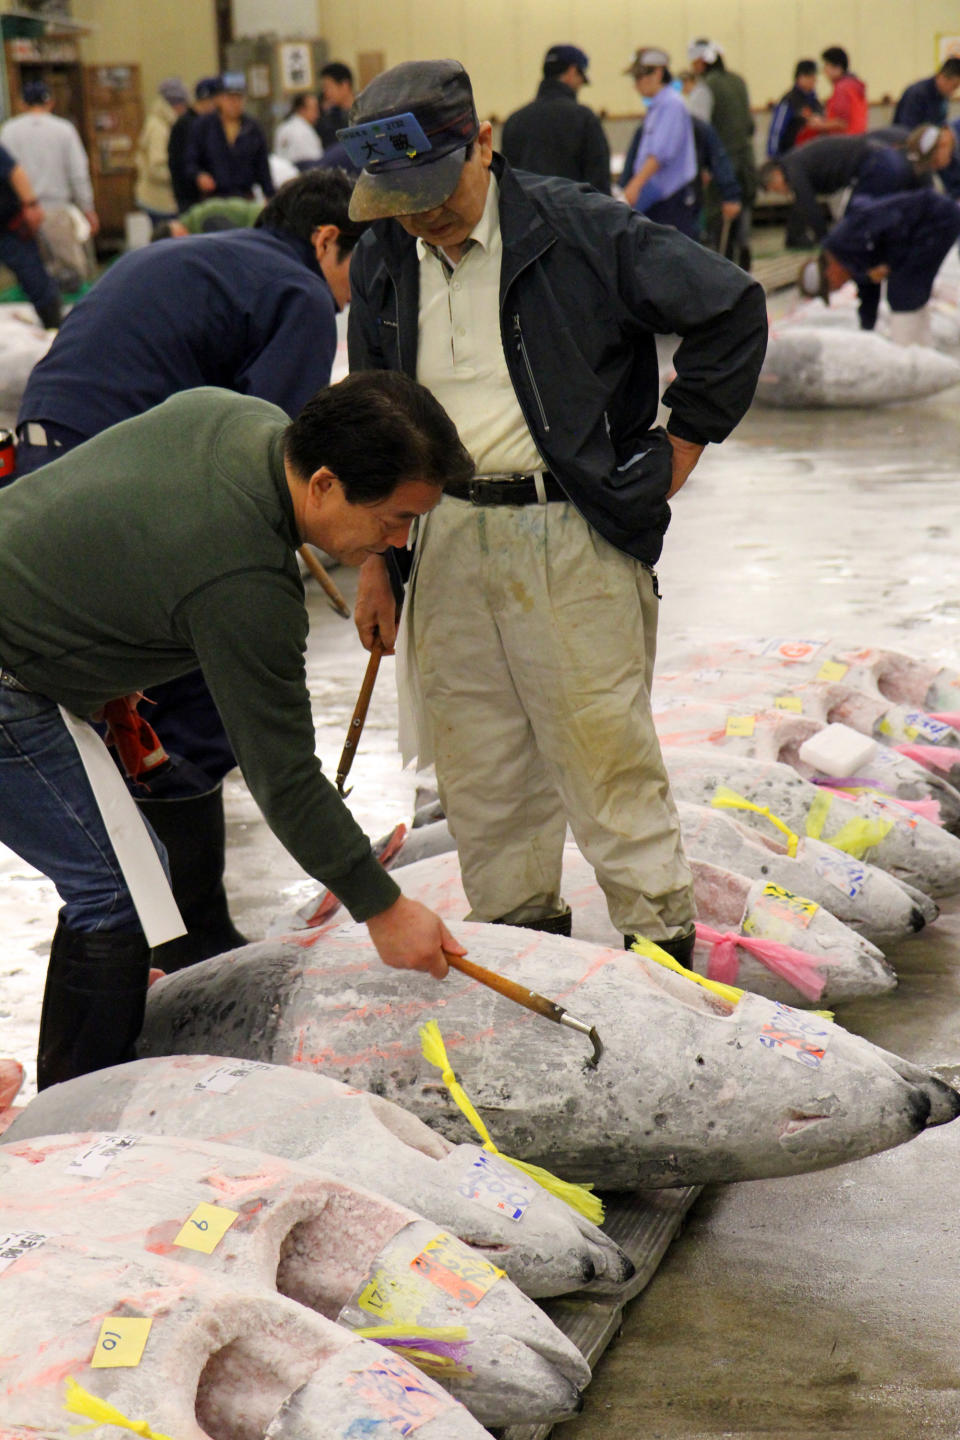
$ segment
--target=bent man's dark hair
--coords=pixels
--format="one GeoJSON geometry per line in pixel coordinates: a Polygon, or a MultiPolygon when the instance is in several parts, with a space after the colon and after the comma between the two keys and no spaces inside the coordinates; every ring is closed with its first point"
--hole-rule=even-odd
{"type": "Polygon", "coordinates": [[[387,498],[402,480],[421,480],[437,486],[471,479],[475,467],[447,413],[429,391],[401,371],[361,371],[314,395],[284,433],[284,453],[295,474],[304,481],[324,465],[336,475],[350,504],[370,504],[387,498]]]}
{"type": "Polygon", "coordinates": [[[322,67],[319,73],[320,77],[328,77],[336,83],[349,82],[352,88],[354,81],[353,73],[349,66],[342,62],[332,61],[322,67]]]}
{"type": "Polygon", "coordinates": [[[364,222],[350,221],[349,205],[355,182],[343,170],[332,168],[312,169],[284,183],[259,214],[254,228],[266,228],[294,236],[309,243],[315,230],[322,225],[334,225],[339,229],[338,254],[341,260],[352,250],[366,227],[364,222]]]}
{"type": "Polygon", "coordinates": [[[826,63],[834,65],[840,68],[845,72],[849,70],[849,58],[847,53],[842,47],[834,46],[824,50],[821,55],[821,59],[826,63]]]}
{"type": "Polygon", "coordinates": [[[937,73],[949,78],[955,78],[960,77],[960,57],[955,56],[951,56],[944,61],[937,73]]]}
{"type": "Polygon", "coordinates": [[[811,59],[804,59],[797,62],[794,74],[794,79],[796,80],[805,75],[815,75],[818,69],[816,61],[811,59]]]}

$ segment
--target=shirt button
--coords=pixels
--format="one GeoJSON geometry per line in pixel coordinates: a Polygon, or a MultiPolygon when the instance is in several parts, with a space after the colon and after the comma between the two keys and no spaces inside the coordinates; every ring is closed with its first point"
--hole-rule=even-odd
{"type": "Polygon", "coordinates": [[[452,281],[452,287],[455,291],[459,291],[461,288],[461,282],[457,281],[452,281]]]}

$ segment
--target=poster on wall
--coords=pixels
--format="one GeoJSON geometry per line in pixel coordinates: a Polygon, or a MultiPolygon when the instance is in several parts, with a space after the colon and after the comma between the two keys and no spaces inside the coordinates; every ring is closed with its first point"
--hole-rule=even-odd
{"type": "Polygon", "coordinates": [[[270,68],[268,64],[254,63],[247,66],[247,86],[248,94],[251,99],[262,99],[269,98],[271,92],[270,73],[270,68]]]}
{"type": "Polygon", "coordinates": [[[285,42],[278,45],[281,85],[284,92],[291,93],[314,89],[314,71],[311,47],[308,42],[285,42]]]}

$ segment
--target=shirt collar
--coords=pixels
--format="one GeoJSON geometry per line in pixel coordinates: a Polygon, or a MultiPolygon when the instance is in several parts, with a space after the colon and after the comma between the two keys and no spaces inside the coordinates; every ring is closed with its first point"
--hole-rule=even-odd
{"type": "MultiPolygon", "coordinates": [[[[476,244],[488,254],[498,238],[500,229],[499,212],[499,184],[491,168],[488,172],[489,180],[484,210],[478,222],[467,238],[466,245],[476,244]]],[[[442,259],[439,250],[418,237],[416,245],[418,259],[421,263],[428,254],[442,259]]]]}

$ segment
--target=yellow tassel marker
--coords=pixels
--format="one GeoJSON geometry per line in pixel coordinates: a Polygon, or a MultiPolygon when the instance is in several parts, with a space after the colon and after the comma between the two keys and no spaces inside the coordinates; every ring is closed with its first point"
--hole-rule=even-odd
{"type": "Polygon", "coordinates": [[[134,1421],[127,1418],[112,1405],[86,1391],[71,1377],[66,1378],[66,1398],[63,1408],[68,1413],[86,1417],[95,1423],[88,1425],[71,1427],[75,1433],[95,1429],[97,1424],[111,1424],[139,1436],[144,1440],[174,1440],[171,1436],[153,1430],[146,1420],[134,1421]]]}
{"type": "Polygon", "coordinates": [[[502,1154],[493,1142],[485,1125],[457,1079],[448,1059],[442,1035],[436,1020],[431,1020],[420,1028],[423,1055],[428,1062],[440,1070],[443,1081],[455,1102],[480,1137],[485,1150],[496,1155],[527,1175],[594,1223],[602,1224],[604,1213],[602,1202],[592,1191],[593,1186],[575,1184],[561,1180],[546,1169],[502,1154]]]}

